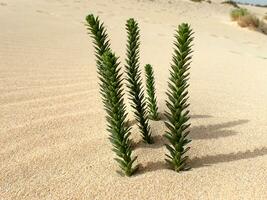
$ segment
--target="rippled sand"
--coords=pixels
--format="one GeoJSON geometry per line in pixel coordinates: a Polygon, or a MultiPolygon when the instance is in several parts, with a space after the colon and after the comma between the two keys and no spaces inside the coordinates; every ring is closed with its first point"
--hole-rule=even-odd
{"type": "MultiPolygon", "coordinates": [[[[116,200],[123,199],[191,199],[267,199],[267,52],[267,36],[247,29],[242,29],[229,19],[230,6],[221,4],[218,0],[211,3],[195,3],[184,0],[171,0],[167,3],[162,0],[149,1],[119,0],[19,0],[0,0],[0,163],[0,200],[59,199],[112,199],[116,200]],[[192,170],[178,174],[168,169],[164,161],[165,153],[163,134],[165,130],[164,121],[150,122],[156,143],[152,146],[143,145],[135,124],[132,130],[132,138],[137,144],[133,154],[138,155],[137,162],[142,165],[139,172],[131,178],[123,177],[117,173],[118,167],[113,159],[114,155],[110,145],[101,101],[98,91],[98,84],[93,47],[84,25],[84,18],[89,12],[100,16],[107,26],[113,49],[124,64],[126,39],[125,22],[129,17],[134,17],[138,20],[141,30],[141,66],[149,62],[154,66],[158,100],[161,114],[165,108],[166,91],[172,52],[174,31],[180,22],[189,22],[195,32],[194,58],[191,66],[190,95],[192,149],[188,154],[191,159],[192,170]]],[[[262,8],[248,7],[260,17],[267,11],[262,8]]],[[[133,120],[132,114],[128,120],[133,120]]]]}

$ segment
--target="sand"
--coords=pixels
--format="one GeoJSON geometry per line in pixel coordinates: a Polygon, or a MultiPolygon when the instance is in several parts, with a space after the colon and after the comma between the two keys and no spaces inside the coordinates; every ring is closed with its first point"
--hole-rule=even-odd
{"type": "MultiPolygon", "coordinates": [[[[156,0],[152,1],[116,0],[19,0],[0,0],[0,148],[0,200],[61,199],[115,199],[162,199],[166,200],[199,199],[267,199],[267,88],[266,84],[267,70],[267,35],[239,27],[228,18],[232,6],[220,4],[219,0],[209,3],[195,3],[184,0],[156,0]],[[156,143],[152,146],[143,145],[136,124],[132,130],[132,138],[137,144],[133,154],[138,156],[137,162],[142,166],[137,174],[130,178],[124,177],[117,173],[118,167],[109,142],[101,99],[98,90],[98,84],[93,47],[84,25],[84,17],[90,13],[98,15],[106,24],[113,48],[123,65],[125,57],[126,32],[124,28],[126,19],[133,17],[138,20],[141,30],[141,67],[148,62],[154,66],[159,107],[161,114],[165,109],[166,91],[172,52],[174,31],[179,23],[186,22],[190,23],[195,32],[194,49],[195,53],[191,67],[190,93],[191,127],[192,148],[188,154],[191,160],[192,171],[177,173],[168,169],[164,161],[166,150],[164,146],[165,141],[162,137],[166,129],[163,121],[150,122],[156,143]]],[[[266,12],[266,8],[247,7],[260,17],[266,12]]],[[[131,113],[128,120],[134,120],[131,113]]]]}

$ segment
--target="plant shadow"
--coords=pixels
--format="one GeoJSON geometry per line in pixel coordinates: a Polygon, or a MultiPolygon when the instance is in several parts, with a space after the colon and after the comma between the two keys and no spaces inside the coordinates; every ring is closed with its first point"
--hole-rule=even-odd
{"type": "MultiPolygon", "coordinates": [[[[199,157],[194,158],[189,161],[189,164],[191,168],[190,170],[194,170],[194,168],[208,167],[214,164],[230,162],[254,158],[261,156],[267,155],[267,147],[263,147],[261,148],[257,148],[252,151],[249,150],[241,152],[225,154],[211,155],[206,156],[197,158],[199,157]]],[[[150,172],[161,170],[171,170],[171,168],[166,162],[162,161],[158,161],[154,162],[147,162],[145,166],[140,165],[137,175],[139,175],[150,172]]]]}
{"type": "Polygon", "coordinates": [[[190,132],[189,137],[194,140],[213,139],[217,139],[223,137],[227,137],[232,136],[237,134],[237,132],[229,129],[230,128],[250,122],[248,121],[250,120],[245,120],[241,119],[243,120],[236,120],[223,123],[213,124],[205,126],[195,126],[190,129],[190,132]]]}
{"type": "MultiPolygon", "coordinates": [[[[217,139],[222,137],[226,137],[233,136],[237,134],[237,132],[229,129],[230,128],[247,123],[250,121],[248,120],[233,120],[235,121],[231,121],[223,123],[213,124],[205,126],[195,126],[191,128],[190,129],[190,133],[188,137],[193,140],[194,140],[217,139]]],[[[166,139],[163,135],[156,135],[152,137],[154,142],[154,144],[145,144],[143,141],[139,141],[132,144],[134,149],[141,148],[150,148],[154,149],[157,148],[161,148],[165,144],[169,142],[166,139]]]]}
{"type": "MultiPolygon", "coordinates": [[[[192,119],[201,118],[210,118],[213,116],[207,115],[190,115],[191,120],[192,119]]],[[[159,119],[157,120],[150,120],[153,121],[164,121],[168,119],[166,118],[165,114],[160,112],[159,115],[159,119]]],[[[130,119],[132,120],[128,120],[127,123],[128,126],[132,126],[138,123],[137,122],[135,119],[130,119]]]]}
{"type": "Polygon", "coordinates": [[[193,158],[190,162],[190,166],[191,164],[192,168],[197,168],[209,166],[213,164],[223,163],[228,162],[236,161],[246,159],[255,158],[259,156],[262,156],[267,155],[267,147],[263,147],[261,148],[257,148],[252,151],[248,150],[243,152],[231,153],[227,154],[209,155],[202,157],[197,158],[199,157],[193,158]]]}
{"type": "Polygon", "coordinates": [[[138,174],[139,175],[144,174],[150,172],[158,171],[159,170],[169,170],[167,169],[171,170],[170,166],[165,162],[163,161],[158,161],[154,162],[147,162],[146,165],[142,166],[144,165],[139,165],[138,174]]]}
{"type": "MultiPolygon", "coordinates": [[[[209,115],[189,115],[191,119],[204,118],[210,118],[213,116],[209,115]]],[[[162,112],[160,112],[159,115],[159,120],[163,121],[167,120],[167,119],[164,113],[162,112]]]]}
{"type": "Polygon", "coordinates": [[[133,149],[144,148],[148,148],[155,149],[160,148],[166,144],[167,142],[166,138],[164,136],[160,135],[155,135],[157,136],[152,136],[153,144],[149,144],[145,143],[141,140],[137,142],[132,142],[132,145],[133,149]]]}
{"type": "MultiPolygon", "coordinates": [[[[195,126],[190,128],[190,132],[189,137],[193,140],[218,139],[218,138],[232,136],[238,134],[235,130],[229,130],[230,128],[250,122],[248,120],[241,120],[237,120],[221,123],[216,124],[212,124],[205,126],[195,126]]],[[[267,155],[267,147],[262,148],[258,148],[252,151],[246,150],[248,151],[234,153],[213,155],[208,155],[200,158],[196,157],[190,160],[189,164],[193,169],[196,168],[204,167],[219,163],[236,161],[237,160],[253,158],[260,156],[267,155]]],[[[164,161],[155,161],[153,162],[147,162],[144,166],[140,166],[138,174],[141,174],[154,171],[166,169],[170,169],[170,166],[164,161]]],[[[133,148],[153,148],[151,149],[160,148],[168,142],[166,138],[162,135],[153,135],[154,144],[146,144],[142,141],[139,141],[133,144],[133,148]]],[[[199,117],[198,114],[196,117],[199,117]]],[[[200,116],[201,117],[205,116],[200,116]]]]}

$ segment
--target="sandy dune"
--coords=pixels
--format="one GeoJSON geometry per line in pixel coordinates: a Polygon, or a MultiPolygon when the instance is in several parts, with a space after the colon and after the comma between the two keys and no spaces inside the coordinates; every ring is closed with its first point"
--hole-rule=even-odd
{"type": "MultiPolygon", "coordinates": [[[[267,44],[267,36],[241,27],[229,20],[230,6],[220,4],[218,0],[211,3],[195,3],[184,0],[156,0],[152,1],[116,0],[0,0],[0,162],[0,200],[47,199],[139,199],[224,199],[267,199],[267,44]],[[155,68],[157,91],[160,112],[164,112],[165,106],[166,90],[172,51],[173,32],[180,22],[190,22],[195,32],[194,56],[191,70],[190,95],[192,122],[191,133],[192,149],[189,153],[193,170],[179,174],[167,169],[164,160],[165,149],[163,136],[165,129],[163,121],[150,122],[156,142],[153,146],[147,146],[141,143],[136,124],[133,128],[133,139],[137,144],[134,152],[142,166],[138,174],[130,178],[121,177],[116,171],[118,166],[114,161],[107,136],[104,115],[98,89],[93,47],[84,25],[84,18],[89,12],[100,16],[107,26],[113,48],[124,64],[126,34],[124,28],[126,18],[135,17],[141,26],[141,64],[151,63],[155,68]]],[[[265,13],[267,9],[248,7],[260,17],[265,13]]],[[[133,119],[131,114],[128,119],[133,119]]]]}

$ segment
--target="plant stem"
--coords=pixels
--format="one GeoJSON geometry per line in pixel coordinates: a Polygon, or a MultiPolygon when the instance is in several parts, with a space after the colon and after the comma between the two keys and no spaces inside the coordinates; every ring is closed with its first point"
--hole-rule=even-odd
{"type": "Polygon", "coordinates": [[[127,86],[129,90],[131,105],[134,110],[135,117],[138,123],[138,126],[140,130],[142,135],[143,141],[149,144],[153,143],[151,135],[150,127],[148,123],[148,119],[147,115],[143,89],[142,86],[141,73],[139,69],[139,44],[140,46],[139,38],[140,38],[139,34],[139,30],[137,22],[132,18],[128,20],[127,19],[126,28],[128,36],[127,45],[127,52],[126,67],[127,79],[128,83],[127,86]]]}
{"type": "Polygon", "coordinates": [[[155,92],[155,82],[153,70],[152,66],[150,64],[146,64],[148,65],[145,65],[146,79],[146,86],[148,105],[149,111],[149,115],[150,119],[154,120],[158,120],[159,118],[157,102],[155,92]]]}
{"type": "Polygon", "coordinates": [[[89,33],[93,40],[95,51],[96,61],[100,82],[100,92],[102,96],[102,100],[104,104],[104,107],[107,113],[106,117],[108,125],[108,129],[107,129],[110,133],[109,139],[113,145],[113,150],[119,158],[115,158],[121,168],[127,176],[131,176],[137,169],[137,167],[133,167],[133,164],[137,157],[131,158],[132,150],[131,143],[129,138],[130,134],[130,128],[125,121],[127,114],[125,110],[125,105],[123,99],[123,94],[122,83],[119,65],[117,61],[118,58],[110,52],[110,46],[107,34],[103,24],[99,20],[97,16],[96,18],[92,15],[88,15],[86,18],[87,23],[86,26],[88,27],[89,33]]]}
{"type": "Polygon", "coordinates": [[[189,76],[189,67],[191,60],[191,56],[192,50],[191,50],[193,38],[192,36],[193,32],[188,24],[182,23],[184,24],[179,25],[177,32],[175,36],[175,48],[171,68],[169,81],[168,85],[169,89],[167,92],[168,99],[166,103],[168,110],[165,114],[167,120],[165,123],[168,129],[165,135],[170,144],[166,144],[169,153],[166,160],[177,172],[189,169],[187,162],[188,156],[185,156],[185,153],[191,148],[185,146],[192,140],[186,139],[189,133],[188,129],[190,125],[188,122],[190,118],[188,109],[189,103],[187,103],[188,98],[188,93],[187,89],[189,86],[188,82],[189,76]]]}

